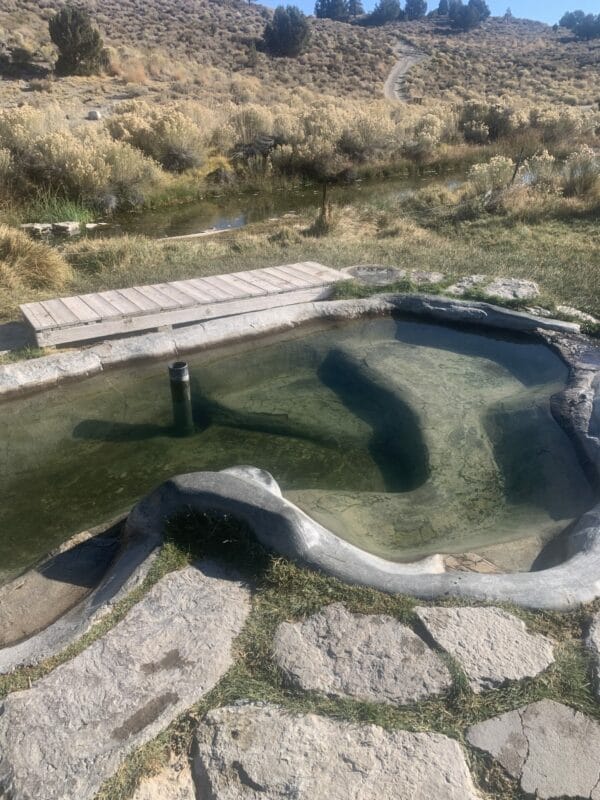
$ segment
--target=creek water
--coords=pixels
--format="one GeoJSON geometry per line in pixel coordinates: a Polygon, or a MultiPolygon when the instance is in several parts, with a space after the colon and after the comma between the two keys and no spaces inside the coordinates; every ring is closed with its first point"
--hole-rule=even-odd
{"type": "Polygon", "coordinates": [[[145,493],[174,474],[248,464],[269,470],[280,484],[285,496],[343,537],[369,551],[399,561],[435,552],[466,552],[482,544],[514,540],[537,533],[551,538],[592,505],[594,497],[569,439],[550,414],[549,398],[566,384],[567,366],[548,348],[528,337],[496,335],[405,319],[378,318],[308,328],[246,345],[194,354],[187,358],[191,372],[195,433],[186,439],[173,436],[167,363],[157,363],[118,370],[3,404],[0,415],[0,580],[5,581],[31,565],[72,534],[128,509],[145,493]]]}
{"type": "MultiPolygon", "coordinates": [[[[270,192],[214,195],[198,201],[144,212],[120,215],[109,228],[101,228],[92,234],[97,236],[135,234],[159,238],[192,234],[208,230],[223,230],[239,228],[249,224],[313,209],[315,214],[321,203],[322,189],[314,186],[294,189],[284,188],[270,192]]],[[[384,179],[357,181],[345,186],[333,186],[328,189],[328,199],[335,204],[350,205],[373,201],[387,200],[407,195],[428,184],[444,180],[450,185],[456,185],[463,179],[463,175],[426,173],[421,175],[407,175],[384,179]]]]}

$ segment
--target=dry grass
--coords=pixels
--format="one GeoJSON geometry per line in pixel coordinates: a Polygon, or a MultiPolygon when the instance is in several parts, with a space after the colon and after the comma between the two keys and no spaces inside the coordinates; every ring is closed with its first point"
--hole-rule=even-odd
{"type": "Polygon", "coordinates": [[[43,243],[33,241],[29,236],[17,229],[4,225],[0,225],[0,289],[8,289],[16,292],[40,289],[54,291],[60,289],[70,277],[71,273],[70,267],[62,255],[55,249],[43,243]]]}
{"type": "Polygon", "coordinates": [[[497,18],[488,20],[483,26],[468,33],[450,33],[444,24],[427,21],[406,23],[396,28],[411,44],[427,53],[429,59],[413,69],[408,75],[407,90],[409,95],[459,102],[472,98],[492,100],[504,96],[520,102],[534,104],[543,103],[571,106],[597,106],[600,99],[600,41],[578,41],[564,29],[555,32],[548,25],[519,19],[505,20],[497,18]]]}
{"type": "MultiPolygon", "coordinates": [[[[142,0],[92,0],[89,5],[111,51],[111,79],[65,79],[52,86],[53,94],[80,95],[90,91],[107,95],[103,99],[114,103],[124,82],[127,92],[135,87],[154,98],[184,96],[205,100],[219,95],[247,101],[249,91],[253,99],[265,101],[290,96],[300,85],[319,94],[362,98],[382,96],[383,82],[395,60],[394,48],[403,42],[426,52],[431,58],[409,72],[407,86],[409,96],[453,103],[467,99],[508,97],[513,101],[538,104],[593,105],[600,99],[599,42],[578,42],[564,29],[556,33],[547,25],[520,20],[490,19],[480,29],[467,33],[450,32],[444,24],[429,20],[393,24],[373,29],[326,20],[311,20],[312,40],[308,51],[297,59],[273,59],[251,49],[252,42],[261,35],[271,10],[239,0],[170,0],[159,3],[142,0]]],[[[62,0],[6,0],[0,11],[0,26],[8,41],[33,51],[40,65],[50,65],[55,55],[47,32],[47,20],[62,0]]],[[[14,80],[0,85],[0,97],[16,99],[21,91],[14,80]]]]}

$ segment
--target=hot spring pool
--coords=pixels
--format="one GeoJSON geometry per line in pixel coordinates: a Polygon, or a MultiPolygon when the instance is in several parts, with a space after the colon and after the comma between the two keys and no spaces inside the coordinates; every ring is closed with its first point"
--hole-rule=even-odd
{"type": "Polygon", "coordinates": [[[287,498],[337,534],[369,552],[400,562],[436,552],[467,552],[486,545],[537,535],[552,538],[593,505],[594,495],[569,439],[550,414],[550,397],[565,386],[568,368],[549,348],[530,337],[479,332],[404,319],[378,318],[295,330],[293,334],[190,356],[196,433],[186,439],[173,436],[167,365],[158,363],[115,371],[0,405],[0,472],[0,580],[4,581],[25,569],[74,533],[129,509],[138,498],[172,475],[249,464],[271,471],[287,498]]]}

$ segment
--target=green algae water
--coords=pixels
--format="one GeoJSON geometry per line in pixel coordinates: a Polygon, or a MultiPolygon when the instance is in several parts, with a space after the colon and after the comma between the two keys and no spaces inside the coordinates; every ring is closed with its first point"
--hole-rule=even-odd
{"type": "Polygon", "coordinates": [[[467,552],[483,545],[537,535],[551,539],[593,504],[593,495],[571,443],[550,413],[550,396],[565,386],[567,367],[550,349],[528,337],[496,335],[402,319],[379,318],[303,329],[288,335],[189,356],[195,431],[189,438],[176,437],[172,428],[167,363],[157,363],[115,371],[0,405],[0,579],[4,581],[30,566],[71,535],[129,509],[144,494],[174,474],[250,464],[270,471],[286,497],[339,535],[368,551],[398,561],[438,552],[467,552]]]}

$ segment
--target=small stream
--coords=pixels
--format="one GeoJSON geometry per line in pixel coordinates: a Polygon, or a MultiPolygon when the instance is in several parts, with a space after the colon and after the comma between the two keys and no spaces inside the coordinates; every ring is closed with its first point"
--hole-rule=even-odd
{"type": "MultiPolygon", "coordinates": [[[[240,228],[249,224],[312,210],[316,213],[321,203],[322,190],[318,185],[293,189],[287,188],[266,192],[214,195],[198,201],[141,213],[134,212],[117,217],[111,228],[100,228],[94,235],[141,235],[157,238],[188,235],[210,230],[223,230],[240,228]]],[[[392,200],[407,196],[422,187],[445,178],[449,185],[456,186],[463,180],[463,174],[446,173],[442,176],[438,173],[428,173],[421,175],[409,175],[358,181],[342,186],[333,186],[328,189],[328,201],[338,205],[357,204],[367,202],[392,200]]]]}

